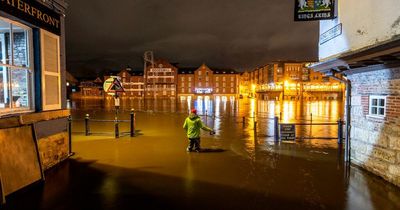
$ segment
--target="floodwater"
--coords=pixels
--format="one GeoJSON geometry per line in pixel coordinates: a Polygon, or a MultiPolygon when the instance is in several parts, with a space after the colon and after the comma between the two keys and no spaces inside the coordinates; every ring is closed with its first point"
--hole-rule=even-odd
{"type": "MultiPolygon", "coordinates": [[[[114,122],[94,122],[90,124],[91,136],[84,136],[83,118],[85,114],[90,114],[90,119],[114,119],[115,115],[111,101],[88,100],[76,101],[71,104],[73,116],[73,150],[76,154],[68,161],[47,172],[45,184],[34,187],[26,191],[9,197],[5,209],[172,209],[213,209],[217,210],[232,209],[269,209],[274,210],[287,209],[378,210],[400,209],[400,189],[356,167],[344,167],[341,153],[336,139],[299,139],[295,141],[275,142],[270,118],[282,115],[282,122],[311,122],[311,112],[313,122],[334,122],[341,118],[342,103],[335,101],[303,102],[273,102],[245,99],[238,101],[223,100],[219,101],[122,101],[122,105],[118,118],[124,120],[129,118],[132,107],[136,110],[136,136],[132,138],[126,135],[129,130],[129,123],[120,123],[121,138],[117,139],[113,137],[114,122]],[[212,136],[204,131],[201,143],[203,149],[201,153],[189,153],[185,151],[187,141],[181,126],[189,109],[197,107],[202,117],[207,124],[218,132],[212,136]],[[254,130],[254,121],[259,122],[254,130]]],[[[336,126],[304,126],[299,129],[298,136],[314,137],[331,136],[335,137],[337,130],[336,126]]]]}

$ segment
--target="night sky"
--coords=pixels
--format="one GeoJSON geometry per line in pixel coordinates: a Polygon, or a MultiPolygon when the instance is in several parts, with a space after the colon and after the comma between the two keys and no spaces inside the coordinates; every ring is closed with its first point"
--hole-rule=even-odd
{"type": "Polygon", "coordinates": [[[67,35],[67,69],[77,77],[100,74],[107,70],[119,70],[129,65],[133,67],[142,67],[142,58],[144,51],[153,50],[156,58],[164,58],[183,67],[199,66],[204,62],[212,67],[225,68],[234,68],[238,70],[250,69],[275,60],[316,60],[318,43],[318,22],[293,22],[293,15],[294,0],[140,0],[98,0],[94,1],[66,0],[69,5],[67,15],[66,29],[67,35]]]}

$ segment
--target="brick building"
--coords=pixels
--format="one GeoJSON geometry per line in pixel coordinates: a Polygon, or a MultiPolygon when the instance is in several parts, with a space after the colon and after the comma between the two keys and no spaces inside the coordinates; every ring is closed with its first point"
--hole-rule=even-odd
{"type": "Polygon", "coordinates": [[[154,62],[154,66],[149,66],[145,71],[144,77],[145,81],[145,98],[176,98],[177,82],[178,72],[178,68],[170,63],[166,60],[162,59],[159,59],[154,62]]]}
{"type": "Polygon", "coordinates": [[[400,26],[398,22],[398,12],[400,8],[400,2],[396,0],[380,1],[378,7],[370,7],[377,1],[369,0],[355,0],[350,2],[341,0],[338,5],[340,12],[339,16],[334,20],[320,21],[320,35],[325,34],[333,29],[343,31],[339,35],[327,41],[322,39],[319,48],[320,63],[313,67],[318,71],[323,72],[333,77],[344,76],[342,79],[347,87],[346,114],[346,124],[345,159],[350,163],[360,166],[377,175],[382,177],[400,187],[400,82],[400,26]],[[357,10],[352,10],[351,5],[359,5],[357,10]]]}
{"type": "Polygon", "coordinates": [[[125,91],[126,92],[122,93],[122,97],[144,97],[144,72],[139,70],[140,71],[134,71],[130,68],[129,67],[126,69],[121,71],[118,75],[121,79],[121,81],[125,91]]]}
{"type": "Polygon", "coordinates": [[[237,98],[239,91],[239,75],[236,71],[229,69],[223,69],[211,68],[204,64],[197,68],[183,68],[179,70],[177,88],[179,98],[184,99],[188,97],[193,98],[208,98],[212,99],[216,97],[233,98],[237,98]]]}
{"type": "Polygon", "coordinates": [[[250,81],[245,89],[251,90],[250,96],[256,96],[261,99],[272,100],[298,100],[301,98],[308,100],[322,100],[341,99],[343,96],[343,86],[337,81],[325,76],[321,72],[316,72],[306,66],[307,63],[301,62],[273,62],[264,66],[257,68],[249,73],[250,77],[250,81]]]}
{"type": "Polygon", "coordinates": [[[195,97],[195,73],[196,68],[180,68],[178,71],[177,91],[178,97],[182,98],[183,99],[189,98],[190,99],[195,97]]]}

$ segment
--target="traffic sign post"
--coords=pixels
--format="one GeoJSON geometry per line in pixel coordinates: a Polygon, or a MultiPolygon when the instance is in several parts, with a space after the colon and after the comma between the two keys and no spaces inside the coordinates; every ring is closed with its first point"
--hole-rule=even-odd
{"type": "Polygon", "coordinates": [[[119,77],[118,77],[113,76],[109,78],[104,82],[103,87],[104,91],[109,95],[114,96],[118,94],[120,92],[125,92],[124,88],[123,87],[119,77]]]}
{"type": "Polygon", "coordinates": [[[119,138],[119,129],[118,112],[120,104],[120,100],[118,96],[118,93],[122,92],[126,92],[125,91],[120,80],[120,77],[112,76],[104,82],[103,87],[104,91],[109,95],[114,96],[115,114],[115,137],[118,138],[119,138]]]}

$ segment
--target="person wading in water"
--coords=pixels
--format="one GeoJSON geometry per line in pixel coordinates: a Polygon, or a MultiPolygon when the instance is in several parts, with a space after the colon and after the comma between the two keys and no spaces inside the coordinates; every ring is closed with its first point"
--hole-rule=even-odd
{"type": "Polygon", "coordinates": [[[189,140],[189,144],[187,148],[187,152],[191,152],[193,151],[200,152],[201,148],[200,147],[200,130],[202,129],[206,131],[209,131],[211,135],[215,134],[214,130],[204,125],[204,124],[201,120],[201,118],[197,115],[197,111],[196,109],[192,109],[190,114],[186,119],[184,123],[183,128],[185,129],[187,136],[189,140]]]}

